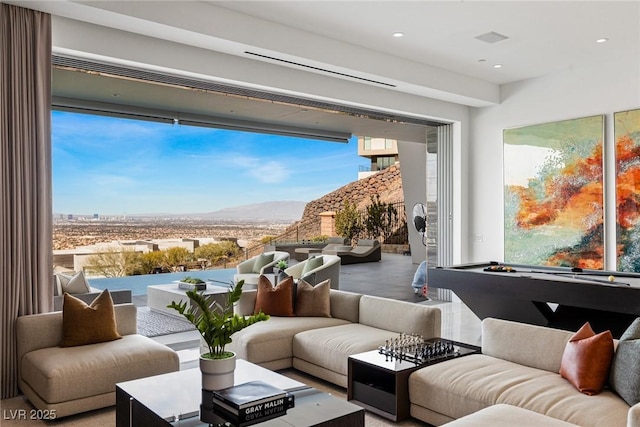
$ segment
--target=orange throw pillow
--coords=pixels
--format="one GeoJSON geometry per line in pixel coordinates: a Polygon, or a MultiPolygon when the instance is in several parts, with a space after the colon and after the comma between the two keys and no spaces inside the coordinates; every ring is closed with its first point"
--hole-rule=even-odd
{"type": "Polygon", "coordinates": [[[571,338],[567,344],[561,361],[560,374],[571,383],[582,393],[589,395],[594,395],[600,393],[607,379],[614,352],[613,336],[609,330],[596,335],[587,321],[571,338]]]}
{"type": "Polygon", "coordinates": [[[116,340],[122,338],[117,329],[116,318],[112,299],[108,290],[105,289],[89,306],[83,301],[67,293],[64,294],[63,311],[63,335],[61,347],[70,347],[116,340]]]}
{"type": "Polygon", "coordinates": [[[271,316],[280,316],[287,317],[294,316],[293,305],[293,278],[290,276],[283,280],[275,287],[274,287],[265,275],[261,275],[258,280],[256,301],[254,309],[254,313],[262,312],[271,316]]]}

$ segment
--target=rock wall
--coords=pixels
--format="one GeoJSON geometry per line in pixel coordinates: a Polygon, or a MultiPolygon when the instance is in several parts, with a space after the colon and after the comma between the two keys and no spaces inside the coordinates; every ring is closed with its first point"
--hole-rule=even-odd
{"type": "Polygon", "coordinates": [[[403,193],[400,166],[396,164],[371,176],[348,184],[320,198],[307,203],[300,221],[289,227],[286,233],[290,235],[294,234],[302,239],[308,239],[320,235],[320,213],[328,211],[336,212],[342,209],[346,201],[354,203],[359,210],[363,209],[371,203],[372,197],[379,195],[381,202],[385,203],[401,201],[404,197],[403,193]]]}

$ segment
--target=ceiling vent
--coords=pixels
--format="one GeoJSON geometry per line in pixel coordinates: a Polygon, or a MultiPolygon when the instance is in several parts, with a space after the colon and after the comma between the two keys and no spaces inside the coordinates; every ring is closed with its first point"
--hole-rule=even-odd
{"type": "Polygon", "coordinates": [[[344,77],[361,81],[374,84],[380,85],[388,87],[397,87],[396,85],[375,80],[361,77],[345,73],[335,71],[323,68],[283,59],[248,51],[245,51],[246,54],[254,56],[272,61],[286,64],[304,68],[325,73],[331,74],[337,76],[344,77]]]}
{"type": "Polygon", "coordinates": [[[492,44],[508,39],[510,37],[503,35],[496,32],[489,32],[484,34],[473,37],[475,38],[482,41],[487,43],[492,44]]]}

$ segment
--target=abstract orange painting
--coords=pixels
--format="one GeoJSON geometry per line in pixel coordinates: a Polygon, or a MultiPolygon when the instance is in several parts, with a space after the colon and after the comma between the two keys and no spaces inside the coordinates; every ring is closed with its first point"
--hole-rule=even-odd
{"type": "Polygon", "coordinates": [[[616,197],[617,219],[617,267],[619,271],[640,272],[640,109],[614,113],[614,129],[616,144],[616,197]]]}
{"type": "Polygon", "coordinates": [[[561,266],[600,269],[604,269],[603,210],[603,159],[604,115],[589,117],[508,129],[503,132],[504,153],[505,237],[505,262],[535,265],[561,266]]]}

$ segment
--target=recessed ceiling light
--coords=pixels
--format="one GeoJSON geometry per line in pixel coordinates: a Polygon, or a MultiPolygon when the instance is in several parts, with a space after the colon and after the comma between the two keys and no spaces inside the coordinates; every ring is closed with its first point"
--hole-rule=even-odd
{"type": "Polygon", "coordinates": [[[405,34],[402,32],[395,32],[391,35],[396,38],[400,38],[404,36],[405,34]]]}
{"type": "Polygon", "coordinates": [[[478,61],[479,63],[483,63],[486,62],[486,59],[479,59],[478,61]]]}
{"type": "Polygon", "coordinates": [[[501,64],[495,64],[494,63],[493,68],[499,69],[497,68],[502,68],[503,65],[501,64]]]}
{"type": "Polygon", "coordinates": [[[598,43],[604,43],[608,41],[608,38],[600,38],[595,41],[598,43]]]}

